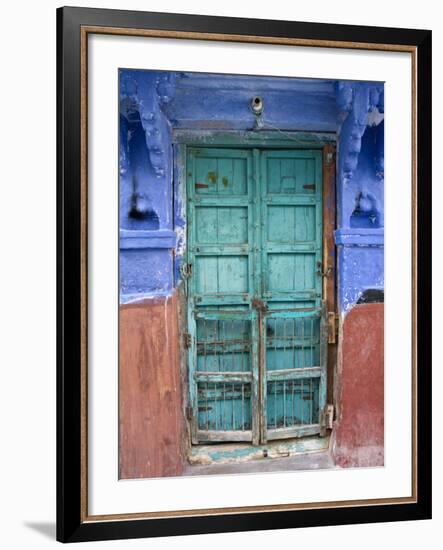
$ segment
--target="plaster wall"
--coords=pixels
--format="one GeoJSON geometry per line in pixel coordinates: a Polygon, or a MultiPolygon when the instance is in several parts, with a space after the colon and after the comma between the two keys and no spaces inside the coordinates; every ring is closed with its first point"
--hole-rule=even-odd
{"type": "MultiPolygon", "coordinates": [[[[377,346],[382,346],[383,318],[369,307],[367,320],[364,306],[355,306],[368,291],[377,290],[382,297],[384,281],[384,109],[382,84],[257,77],[122,70],[120,74],[120,325],[121,418],[122,442],[120,457],[121,477],[147,477],[161,475],[180,475],[183,465],[183,440],[186,430],[183,424],[183,388],[180,384],[180,353],[174,342],[179,340],[177,289],[181,282],[179,269],[186,249],[186,217],[179,175],[183,169],[174,154],[174,130],[211,134],[216,131],[275,132],[290,138],[290,132],[327,132],[337,137],[336,207],[337,221],[335,234],[338,310],[341,328],[339,369],[334,373],[337,416],[336,458],[343,466],[362,463],[360,452],[369,445],[382,446],[381,438],[362,429],[360,438],[350,426],[362,411],[375,417],[378,435],[383,424],[383,398],[372,401],[362,386],[366,383],[382,383],[383,361],[377,346]],[[250,109],[251,98],[258,95],[264,100],[264,110],[259,118],[250,109]],[[160,452],[156,441],[165,441],[164,452],[160,452]],[[167,390],[168,399],[158,399],[167,390]]],[[[378,450],[367,462],[380,463],[378,450]]],[[[355,430],[364,425],[358,419],[355,430]]]]}

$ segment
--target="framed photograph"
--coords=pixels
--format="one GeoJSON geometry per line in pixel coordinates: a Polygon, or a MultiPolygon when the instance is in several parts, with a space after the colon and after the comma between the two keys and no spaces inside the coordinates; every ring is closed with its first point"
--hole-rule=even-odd
{"type": "Polygon", "coordinates": [[[58,453],[57,539],[66,542],[431,518],[431,31],[80,8],[60,8],[57,13],[58,47],[58,453]]]}

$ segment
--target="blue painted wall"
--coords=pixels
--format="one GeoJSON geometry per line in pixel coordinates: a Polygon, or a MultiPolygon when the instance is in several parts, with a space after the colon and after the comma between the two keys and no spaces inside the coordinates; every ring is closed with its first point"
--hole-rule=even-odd
{"type": "Polygon", "coordinates": [[[342,312],[346,312],[367,288],[383,289],[384,161],[383,85],[379,83],[358,83],[317,80],[120,70],[120,302],[126,303],[150,296],[170,295],[179,281],[178,268],[185,245],[185,224],[176,175],[181,167],[174,163],[172,148],[172,133],[174,129],[206,130],[257,130],[257,120],[250,108],[250,99],[257,94],[264,98],[265,108],[259,124],[261,130],[334,132],[338,138],[337,171],[337,223],[336,240],[338,255],[339,302],[342,312]]]}
{"type": "Polygon", "coordinates": [[[337,227],[336,234],[338,273],[338,297],[342,312],[348,311],[358,300],[365,290],[372,289],[383,290],[384,286],[384,98],[383,85],[366,83],[336,82],[336,95],[341,121],[338,126],[337,175],[337,227]]]}

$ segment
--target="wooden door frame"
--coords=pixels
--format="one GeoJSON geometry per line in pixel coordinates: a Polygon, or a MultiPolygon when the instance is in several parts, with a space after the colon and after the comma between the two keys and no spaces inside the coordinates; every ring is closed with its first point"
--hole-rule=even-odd
{"type": "MultiPolygon", "coordinates": [[[[334,377],[337,353],[337,339],[336,335],[337,317],[337,267],[334,234],[336,226],[336,134],[325,132],[306,132],[254,131],[246,130],[236,131],[188,130],[177,129],[172,131],[172,143],[174,154],[173,186],[174,190],[174,213],[180,212],[186,219],[187,207],[187,186],[186,167],[188,147],[234,148],[299,149],[313,149],[322,150],[323,156],[322,174],[323,192],[322,218],[323,230],[322,240],[323,264],[323,299],[328,315],[329,337],[327,364],[327,403],[333,404],[334,377]]],[[[186,383],[184,402],[189,404],[189,384],[188,353],[184,353],[183,367],[186,383]]],[[[177,261],[186,262],[187,252],[185,247],[183,257],[177,261]]],[[[181,317],[187,320],[187,313],[181,317]]],[[[187,334],[187,327],[182,332],[187,334]]],[[[186,420],[190,420],[188,412],[186,420]]],[[[190,410],[188,405],[186,411],[190,410]]]]}

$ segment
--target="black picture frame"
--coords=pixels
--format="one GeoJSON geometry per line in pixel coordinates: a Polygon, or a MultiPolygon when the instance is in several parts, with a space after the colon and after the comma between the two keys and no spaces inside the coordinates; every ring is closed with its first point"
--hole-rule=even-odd
{"type": "Polygon", "coordinates": [[[431,31],[407,29],[220,17],[83,8],[66,7],[57,9],[57,334],[57,540],[68,542],[240,531],[426,519],[431,517],[431,151],[431,31]],[[416,399],[415,432],[416,502],[395,502],[387,504],[323,507],[319,508],[169,517],[106,519],[89,521],[82,510],[85,496],[81,489],[84,476],[82,465],[86,453],[82,431],[85,379],[81,369],[82,355],[85,344],[81,313],[82,303],[82,220],[81,159],[82,155],[81,84],[81,28],[94,26],[114,28],[269,37],[307,41],[322,41],[331,46],[336,42],[409,46],[416,51],[416,247],[415,251],[417,315],[415,321],[417,367],[415,381],[416,399]]]}

